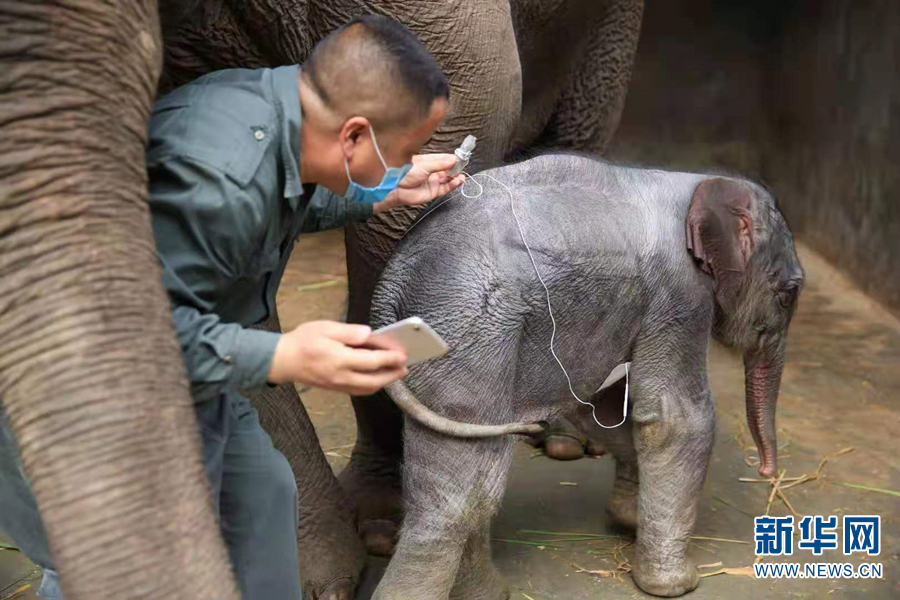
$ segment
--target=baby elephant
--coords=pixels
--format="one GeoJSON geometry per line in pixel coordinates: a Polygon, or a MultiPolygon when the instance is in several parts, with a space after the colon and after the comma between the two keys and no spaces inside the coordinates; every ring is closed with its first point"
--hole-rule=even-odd
{"type": "Polygon", "coordinates": [[[634,580],[644,591],[661,596],[682,595],[698,586],[698,575],[686,552],[713,444],[715,419],[707,372],[708,335],[744,352],[747,418],[761,458],[760,475],[772,476],[776,469],[775,411],[789,326],[803,278],[791,234],[771,195],[759,185],[742,179],[621,167],[577,155],[546,155],[477,176],[485,190],[478,199],[456,198],[417,224],[395,252],[373,297],[372,323],[376,328],[410,316],[421,316],[450,344],[449,355],[413,367],[405,382],[391,385],[387,391],[406,413],[404,472],[405,520],[393,559],[374,597],[380,600],[505,600],[510,594],[490,558],[489,523],[503,496],[515,438],[506,433],[533,433],[539,425],[579,407],[550,351],[552,327],[546,294],[522,241],[510,200],[548,291],[557,325],[554,347],[580,398],[589,398],[616,365],[631,360],[629,419],[604,440],[618,461],[611,513],[623,524],[637,524],[634,580]]]}

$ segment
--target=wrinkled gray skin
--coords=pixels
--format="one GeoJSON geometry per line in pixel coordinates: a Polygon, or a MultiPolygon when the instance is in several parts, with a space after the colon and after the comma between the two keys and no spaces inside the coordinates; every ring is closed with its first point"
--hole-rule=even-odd
{"type": "MultiPolygon", "coordinates": [[[[460,48],[458,40],[452,50],[432,43],[434,32],[417,29],[419,22],[407,22],[436,54],[453,82],[451,120],[438,131],[430,150],[447,152],[458,145],[466,133],[474,133],[479,139],[469,172],[496,166],[504,159],[532,147],[541,145],[602,154],[614,134],[624,103],[640,29],[643,5],[641,0],[543,2],[539,0],[516,0],[509,3],[515,39],[507,35],[484,38],[489,15],[505,19],[505,10],[478,12],[463,28],[455,21],[454,29],[473,32],[470,48],[460,48]],[[504,120],[502,110],[485,107],[510,106],[520,114],[504,120]],[[472,71],[465,65],[469,62],[489,66],[488,73],[472,71]],[[466,107],[459,106],[461,94],[466,107]],[[511,86],[494,82],[511,81],[511,86]]],[[[367,550],[377,554],[390,554],[402,513],[400,498],[400,465],[402,454],[402,419],[399,411],[384,394],[353,399],[358,428],[357,443],[350,462],[340,476],[341,486],[356,503],[359,526],[367,550]]],[[[415,217],[414,211],[397,210],[348,229],[346,239],[350,291],[348,321],[368,323],[372,289],[392,251],[415,217]]],[[[446,3],[459,16],[456,3],[446,3]]]]}
{"type": "MultiPolygon", "coordinates": [[[[228,598],[237,594],[213,517],[185,377],[155,259],[146,206],[146,175],[143,156],[148,110],[157,90],[164,92],[215,69],[303,63],[314,43],[355,14],[374,11],[397,17],[421,37],[448,74],[453,94],[449,118],[427,150],[452,151],[469,132],[480,138],[472,170],[498,164],[503,157],[536,144],[602,152],[615,129],[623,106],[641,22],[643,0],[571,0],[549,3],[538,0],[464,0],[433,3],[348,0],[199,0],[164,3],[161,29],[154,0],[34,3],[13,0],[0,5],[0,126],[0,340],[0,399],[7,411],[38,501],[67,598],[125,598],[138,593],[162,597],[228,598]],[[86,522],[99,506],[105,510],[103,522],[86,522]],[[91,472],[92,488],[84,489],[84,472],[91,472]]],[[[368,548],[388,552],[399,517],[400,417],[388,399],[358,401],[359,443],[342,481],[351,501],[347,500],[322,455],[311,424],[292,387],[285,386],[254,397],[261,420],[297,474],[301,506],[300,551],[305,593],[312,598],[350,599],[366,556],[351,511],[356,506],[368,548]]],[[[415,213],[397,210],[348,233],[352,320],[365,321],[376,277],[415,213]]]]}
{"type": "MultiPolygon", "coordinates": [[[[610,511],[619,524],[638,527],[634,580],[644,591],[661,596],[677,596],[696,588],[699,578],[685,551],[695,523],[696,500],[705,478],[713,442],[715,417],[707,376],[707,347],[710,334],[745,353],[748,418],[762,456],[761,474],[770,475],[776,470],[774,415],[787,332],[803,277],[790,232],[771,196],[758,185],[738,179],[620,167],[573,155],[547,155],[489,172],[512,188],[526,238],[550,291],[558,327],[556,349],[580,396],[587,399],[617,364],[631,359],[631,410],[625,426],[604,432],[604,441],[616,457],[616,478],[610,511]]],[[[418,314],[451,345],[448,356],[413,367],[405,385],[432,411],[459,422],[479,424],[544,421],[575,411],[578,406],[548,348],[551,331],[545,296],[519,237],[506,192],[498,184],[482,180],[486,190],[478,200],[456,199],[421,221],[397,249],[376,289],[372,307],[373,327],[418,314]]],[[[460,598],[494,600],[509,598],[506,587],[490,561],[489,522],[503,495],[514,438],[462,439],[441,435],[407,417],[404,436],[404,497],[406,516],[394,557],[374,597],[380,600],[460,598]]],[[[607,424],[618,422],[622,385],[604,392],[598,417],[607,424]]]]}

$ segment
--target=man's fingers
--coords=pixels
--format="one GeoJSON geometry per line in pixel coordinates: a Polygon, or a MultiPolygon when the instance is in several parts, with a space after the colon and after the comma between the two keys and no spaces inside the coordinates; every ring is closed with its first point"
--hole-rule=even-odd
{"type": "Polygon", "coordinates": [[[447,184],[455,182],[458,182],[457,185],[461,185],[465,180],[465,175],[460,174],[452,178],[447,172],[442,172],[438,174],[438,183],[443,184],[447,184]]]}
{"type": "Polygon", "coordinates": [[[406,360],[406,353],[401,350],[372,350],[361,348],[348,348],[344,354],[343,359],[343,363],[344,367],[350,370],[358,372],[374,372],[383,369],[390,369],[400,367],[406,360]]]}
{"type": "Polygon", "coordinates": [[[419,155],[413,158],[413,163],[416,167],[421,168],[431,173],[448,170],[454,166],[456,161],[455,155],[451,154],[430,154],[426,155],[419,155]]]}
{"type": "Polygon", "coordinates": [[[322,322],[322,334],[327,337],[342,344],[352,346],[360,346],[365,344],[371,334],[371,328],[365,325],[350,324],[335,322],[322,322]]]}
{"type": "Polygon", "coordinates": [[[439,184],[437,193],[435,197],[443,196],[459,188],[465,181],[464,177],[460,175],[453,179],[445,183],[439,184]]]}
{"type": "Polygon", "coordinates": [[[393,382],[403,378],[408,374],[408,369],[404,367],[398,367],[390,369],[386,369],[372,373],[354,373],[348,377],[347,387],[356,390],[354,393],[358,395],[361,392],[365,395],[373,393],[393,382]]]}

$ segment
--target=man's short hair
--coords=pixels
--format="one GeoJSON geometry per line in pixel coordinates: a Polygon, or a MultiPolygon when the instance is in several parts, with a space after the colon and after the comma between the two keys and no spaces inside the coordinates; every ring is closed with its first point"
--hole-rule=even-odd
{"type": "Polygon", "coordinates": [[[445,75],[429,51],[411,31],[394,19],[376,15],[357,16],[317,44],[302,67],[302,73],[326,106],[343,118],[359,115],[368,118],[378,130],[406,125],[427,117],[435,100],[439,98],[449,99],[449,88],[445,75]]]}

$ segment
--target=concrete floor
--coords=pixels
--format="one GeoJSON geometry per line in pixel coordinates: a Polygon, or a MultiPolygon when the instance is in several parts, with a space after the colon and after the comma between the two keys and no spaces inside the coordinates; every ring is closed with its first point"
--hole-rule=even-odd
{"type": "MultiPolygon", "coordinates": [[[[900,333],[900,321],[854,288],[847,279],[806,248],[800,250],[808,281],[792,329],[778,415],[780,465],[789,477],[813,473],[823,457],[849,447],[854,450],[828,461],[821,478],[785,492],[792,506],[801,515],[877,514],[882,516],[882,554],[869,560],[883,564],[883,580],[758,580],[740,575],[725,574],[704,578],[691,598],[899,598],[900,590],[900,503],[895,496],[846,487],[840,481],[900,491],[900,333]]],[[[532,448],[521,445],[517,452],[506,498],[495,524],[494,557],[513,588],[513,600],[581,600],[591,598],[635,598],[644,596],[619,564],[633,556],[629,538],[555,542],[555,548],[501,542],[577,538],[523,533],[525,529],[552,532],[609,534],[603,508],[612,482],[612,461],[607,457],[564,463],[533,456],[532,448]],[[617,572],[613,577],[581,573],[578,568],[617,572]]],[[[744,425],[743,372],[740,358],[717,346],[710,354],[711,379],[717,407],[718,433],[711,469],[701,498],[695,535],[748,542],[753,540],[753,517],[764,513],[770,487],[766,484],[739,482],[740,477],[756,477],[751,440],[744,425]]],[[[302,239],[284,279],[278,301],[285,329],[315,318],[340,318],[344,311],[346,276],[341,232],[331,232],[302,239]]],[[[339,394],[315,391],[303,396],[331,464],[337,471],[344,466],[356,432],[350,404],[339,394]]],[[[746,567],[755,559],[751,544],[695,539],[690,550],[700,565],[721,562],[724,567],[746,567]]],[[[35,570],[19,553],[0,549],[0,600],[6,600],[15,589],[30,582],[34,587],[15,596],[16,600],[34,597],[35,570]]],[[[373,560],[358,598],[368,598],[385,562],[373,560]]],[[[858,553],[846,558],[837,550],[815,558],[815,562],[862,562],[858,553]]],[[[814,562],[811,552],[796,549],[792,562],[814,562]]],[[[770,513],[779,516],[790,514],[784,503],[775,500],[770,513]]]]}

